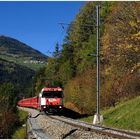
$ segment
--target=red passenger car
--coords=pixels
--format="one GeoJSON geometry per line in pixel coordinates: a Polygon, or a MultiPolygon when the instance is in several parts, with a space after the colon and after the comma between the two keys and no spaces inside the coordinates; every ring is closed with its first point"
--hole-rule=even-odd
{"type": "Polygon", "coordinates": [[[39,105],[38,99],[39,100],[38,96],[36,96],[34,97],[20,100],[18,103],[19,106],[26,107],[30,107],[38,109],[39,105]]]}

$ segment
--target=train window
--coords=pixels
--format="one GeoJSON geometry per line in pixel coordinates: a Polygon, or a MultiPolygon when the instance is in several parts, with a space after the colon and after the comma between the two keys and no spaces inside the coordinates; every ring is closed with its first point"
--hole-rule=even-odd
{"type": "Polygon", "coordinates": [[[49,98],[62,98],[63,96],[63,92],[61,91],[45,91],[42,93],[42,97],[49,98]]]}

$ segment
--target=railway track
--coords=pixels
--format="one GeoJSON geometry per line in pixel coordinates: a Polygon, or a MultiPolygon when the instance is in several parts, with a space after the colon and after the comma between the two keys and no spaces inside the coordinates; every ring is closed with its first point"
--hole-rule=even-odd
{"type": "Polygon", "coordinates": [[[98,133],[98,134],[107,135],[113,138],[128,139],[140,139],[140,132],[136,132],[124,130],[112,128],[101,126],[94,125],[89,123],[87,123],[80,121],[69,118],[63,117],[65,116],[59,116],[49,115],[46,117],[51,117],[49,118],[53,119],[66,123],[70,125],[84,129],[88,131],[92,131],[98,133]]]}
{"type": "Polygon", "coordinates": [[[140,139],[140,132],[129,131],[117,129],[101,126],[99,126],[84,122],[66,117],[62,116],[52,115],[47,115],[44,113],[40,113],[37,111],[33,109],[23,108],[27,111],[31,113],[31,121],[35,121],[36,125],[40,125],[39,126],[38,128],[32,128],[36,130],[34,131],[38,131],[42,130],[42,132],[48,136],[52,136],[49,138],[58,139],[80,139],[109,139],[115,138],[124,139],[140,139]]]}

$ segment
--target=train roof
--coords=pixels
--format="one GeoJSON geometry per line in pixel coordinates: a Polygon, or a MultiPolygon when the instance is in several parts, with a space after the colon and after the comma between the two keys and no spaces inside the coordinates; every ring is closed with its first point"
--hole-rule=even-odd
{"type": "Polygon", "coordinates": [[[19,101],[23,100],[27,100],[31,99],[38,98],[38,96],[33,96],[35,97],[24,98],[19,101]]]}
{"type": "Polygon", "coordinates": [[[62,91],[63,89],[59,87],[45,87],[43,88],[42,88],[41,92],[46,91],[62,91]]]}

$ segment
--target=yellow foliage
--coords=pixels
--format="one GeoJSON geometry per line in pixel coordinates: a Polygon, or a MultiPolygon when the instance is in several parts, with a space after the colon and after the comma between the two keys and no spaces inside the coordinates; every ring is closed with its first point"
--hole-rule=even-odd
{"type": "Polygon", "coordinates": [[[129,24],[133,27],[138,27],[137,23],[134,21],[130,21],[129,24]]]}
{"type": "Polygon", "coordinates": [[[136,39],[140,39],[140,30],[139,32],[133,35],[133,37],[138,38],[136,39]]]}
{"type": "Polygon", "coordinates": [[[140,62],[137,63],[137,64],[133,66],[131,72],[136,71],[134,70],[140,69],[140,62]]]}
{"type": "Polygon", "coordinates": [[[128,44],[126,47],[126,49],[129,48],[129,49],[133,47],[133,45],[132,44],[128,44]]]}
{"type": "Polygon", "coordinates": [[[69,108],[75,111],[77,111],[82,114],[88,113],[86,114],[93,114],[91,113],[95,112],[96,100],[96,76],[95,71],[91,70],[87,70],[86,72],[69,81],[68,82],[65,86],[64,92],[65,98],[65,105],[69,108]]]}
{"type": "Polygon", "coordinates": [[[136,2],[118,2],[113,6],[112,11],[106,20],[105,27],[105,31],[102,37],[102,44],[104,59],[104,71],[104,78],[102,87],[103,97],[102,95],[104,105],[110,105],[108,106],[114,105],[124,97],[128,98],[128,97],[136,95],[139,91],[139,79],[136,70],[140,69],[140,61],[139,57],[140,49],[140,18],[139,14],[140,12],[140,3],[136,2]]]}

